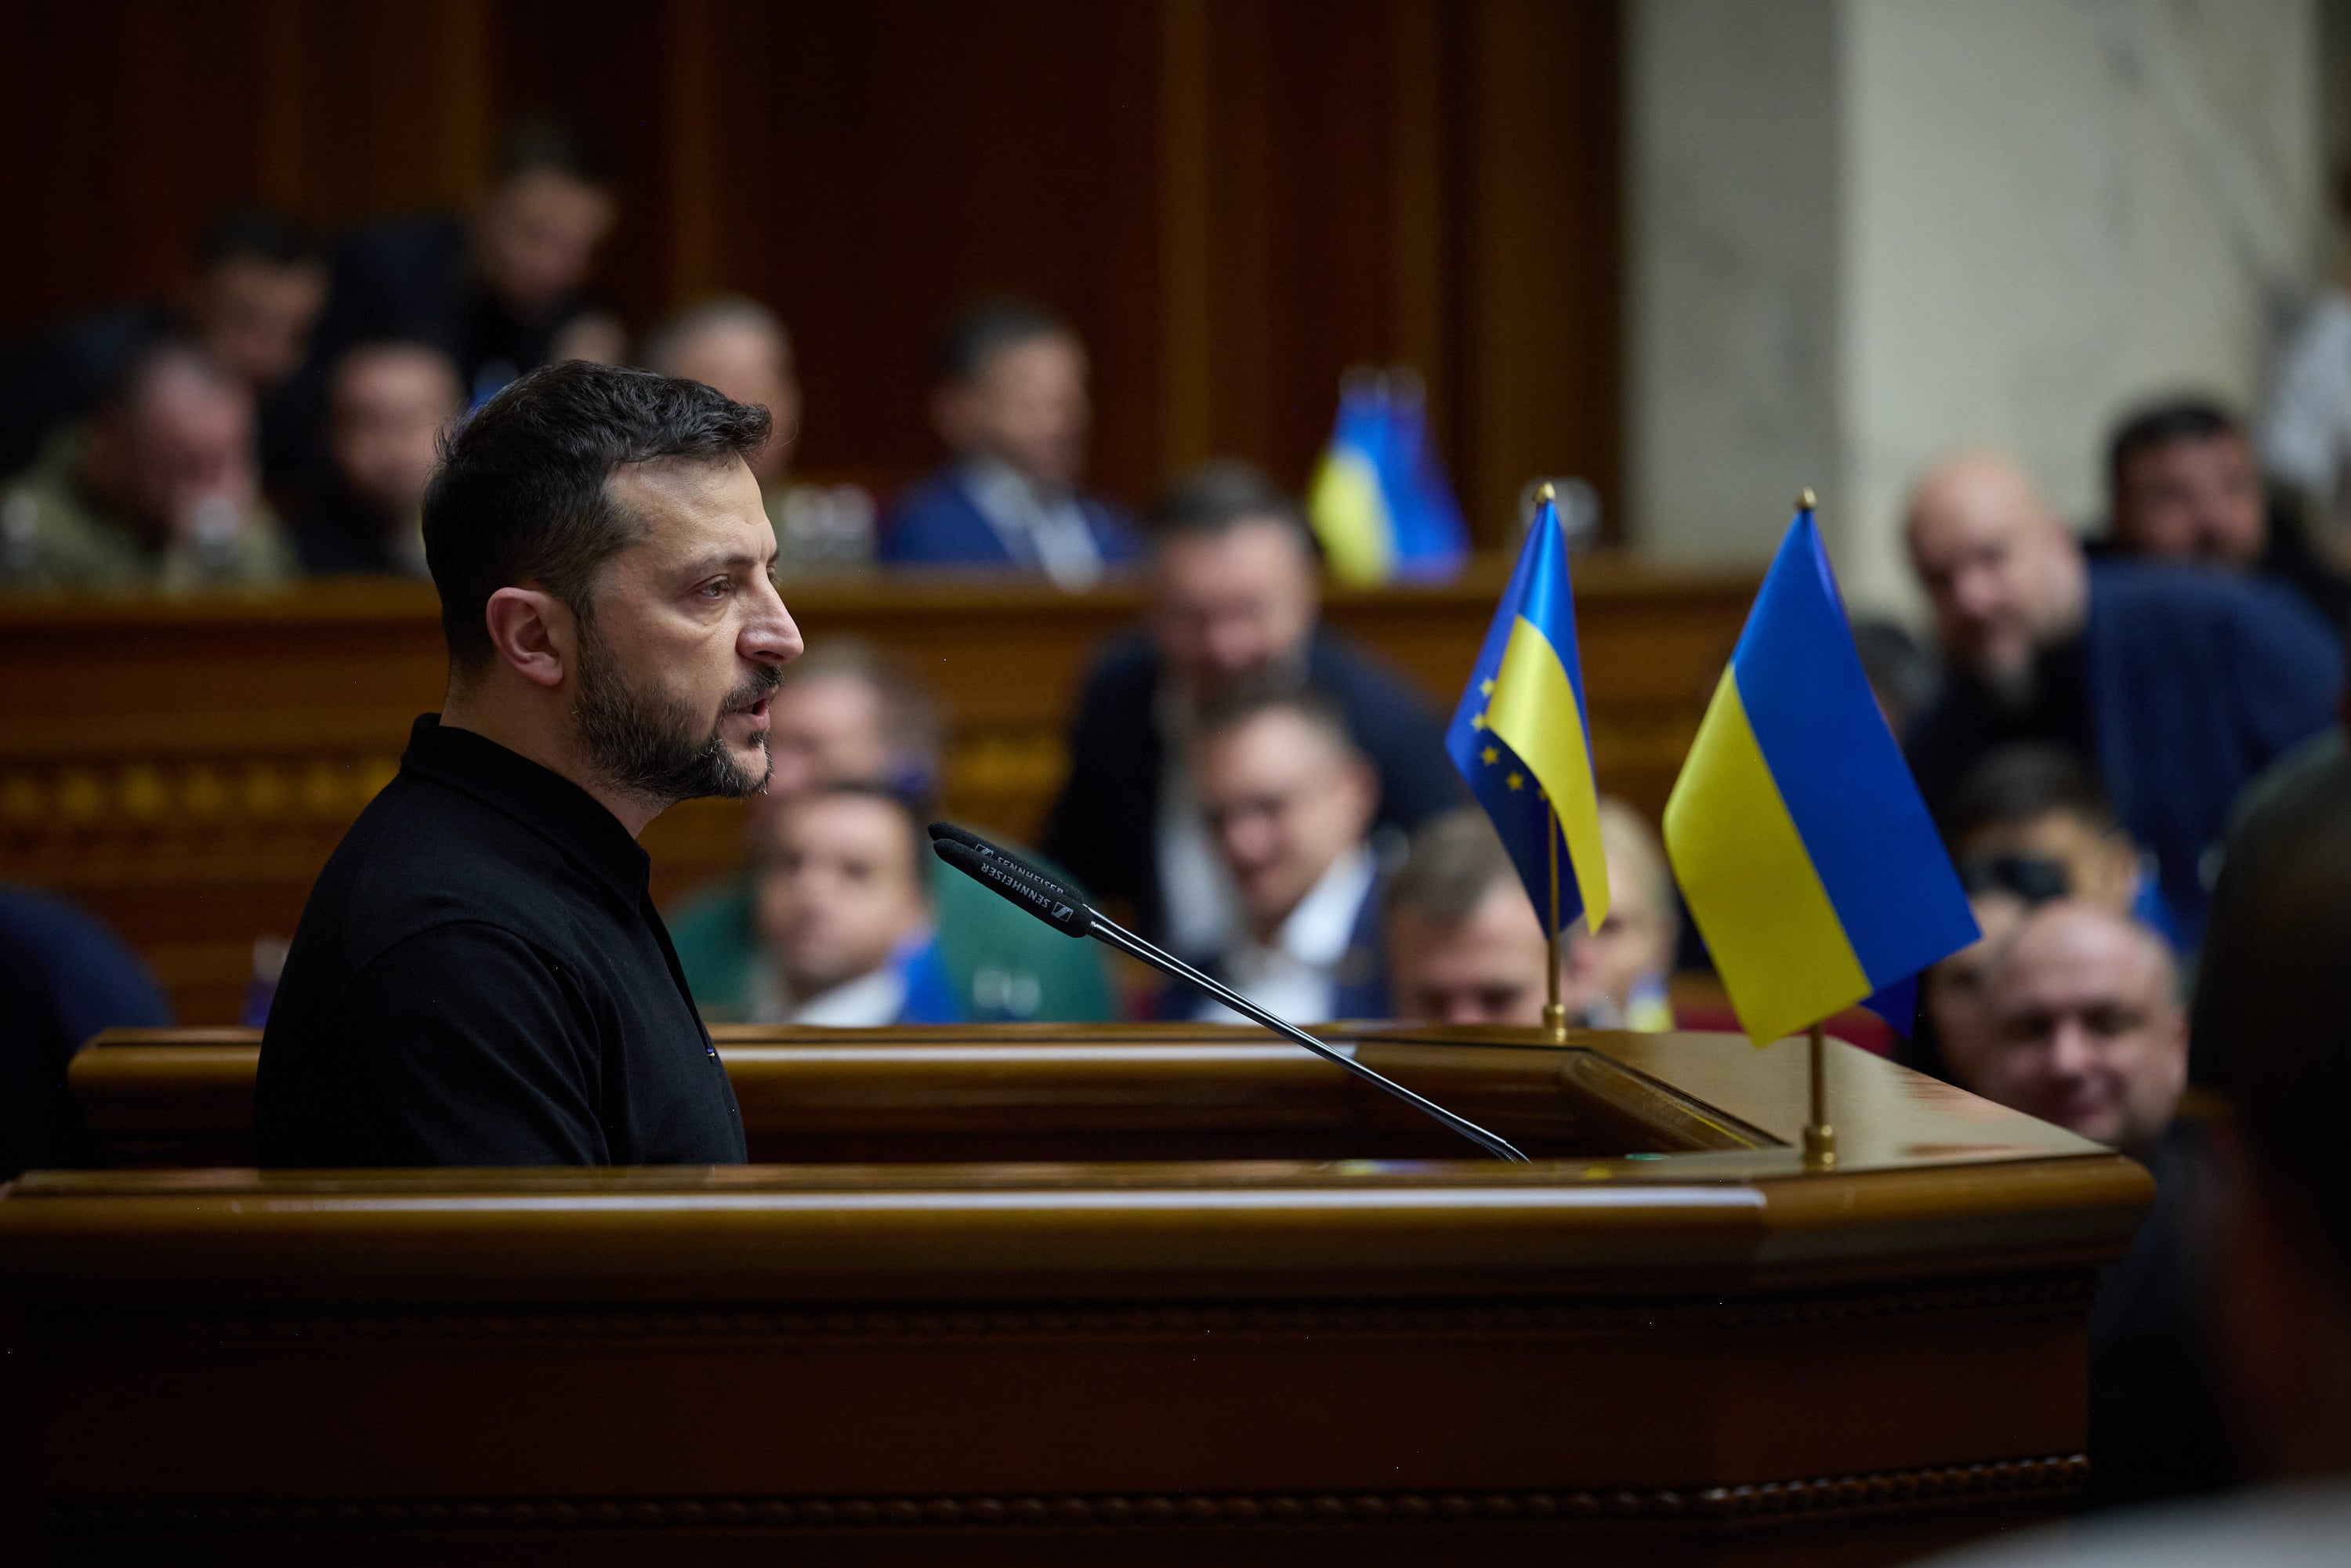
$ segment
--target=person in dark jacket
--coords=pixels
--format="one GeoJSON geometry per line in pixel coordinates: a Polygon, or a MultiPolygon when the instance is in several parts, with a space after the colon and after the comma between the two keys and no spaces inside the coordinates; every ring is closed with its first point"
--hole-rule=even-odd
{"type": "Polygon", "coordinates": [[[291,533],[305,572],[342,573],[426,574],[422,526],[422,503],[436,462],[439,436],[464,408],[463,389],[455,366],[442,351],[427,343],[364,343],[347,351],[335,366],[330,382],[329,430],[330,476],[308,508],[296,518],[291,533]]]}
{"type": "Polygon", "coordinates": [[[1148,628],[1113,643],[1087,677],[1070,734],[1071,774],[1050,815],[1041,849],[1102,899],[1125,903],[1146,932],[1190,954],[1219,952],[1238,929],[1238,901],[1214,852],[1194,793],[1189,755],[1196,713],[1224,691],[1249,682],[1315,688],[1338,706],[1354,746],[1369,758],[1379,786],[1374,829],[1405,832],[1466,797],[1444,748],[1440,721],[1409,681],[1319,624],[1319,573],[1311,535],[1298,505],[1248,464],[1219,461],[1180,478],[1155,507],[1148,628]]]}
{"type": "Polygon", "coordinates": [[[2199,946],[2208,895],[2204,869],[2237,791],[2273,759],[2333,720],[2344,670],[2340,639],[2290,590],[2257,578],[2168,563],[2086,562],[2082,546],[2009,462],[1976,454],[1940,465],[1914,491],[1907,525],[1910,556],[1933,605],[1947,678],[1941,696],[1911,727],[1905,750],[1929,808],[1941,813],[1959,782],[1991,749],[2016,740],[2045,741],[2069,748],[2097,771],[2123,824],[2156,858],[2160,888],[2186,947],[2199,946]]]}

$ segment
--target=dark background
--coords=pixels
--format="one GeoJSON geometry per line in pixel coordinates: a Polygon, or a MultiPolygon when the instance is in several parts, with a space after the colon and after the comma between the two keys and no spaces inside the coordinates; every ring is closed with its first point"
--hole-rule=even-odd
{"type": "Polygon", "coordinates": [[[1480,538],[1503,538],[1520,484],[1535,474],[1579,473],[1596,482],[1612,523],[1619,489],[1620,225],[1617,10],[1611,0],[0,0],[0,339],[70,311],[170,288],[205,216],[227,201],[265,198],[324,225],[467,200],[480,189],[500,126],[515,114],[556,111],[591,132],[615,163],[624,214],[605,257],[601,287],[634,331],[710,289],[742,289],[777,306],[797,336],[810,402],[801,467],[892,486],[935,456],[924,410],[932,341],[951,308],[977,290],[1015,290],[1067,312],[1095,352],[1099,485],[1140,501],[1170,468],[1214,453],[1239,453],[1299,484],[1328,432],[1340,372],[1353,362],[1410,362],[1428,377],[1434,427],[1480,538]]]}

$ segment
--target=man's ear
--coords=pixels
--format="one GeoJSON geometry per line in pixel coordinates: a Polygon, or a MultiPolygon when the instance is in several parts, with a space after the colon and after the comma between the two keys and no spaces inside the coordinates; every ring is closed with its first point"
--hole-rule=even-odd
{"type": "Polygon", "coordinates": [[[539,590],[507,586],[493,593],[485,610],[486,626],[496,658],[533,684],[551,689],[561,685],[577,655],[577,623],[569,609],[552,594],[539,590]]]}

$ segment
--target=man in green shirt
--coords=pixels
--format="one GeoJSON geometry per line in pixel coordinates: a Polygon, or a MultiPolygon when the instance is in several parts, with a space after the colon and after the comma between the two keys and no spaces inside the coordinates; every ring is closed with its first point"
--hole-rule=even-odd
{"type": "MultiPolygon", "coordinates": [[[[771,773],[761,811],[827,782],[881,782],[919,799],[938,776],[939,725],[926,694],[866,643],[844,640],[815,644],[789,670],[769,706],[771,773]]],[[[963,1018],[971,1021],[1102,1021],[1116,1016],[1113,994],[1098,945],[1069,939],[986,888],[925,856],[924,864],[935,906],[937,948],[963,1018]]],[[[754,881],[747,870],[669,913],[667,924],[692,994],[707,1019],[730,1022],[748,1016],[765,958],[756,928],[754,881]]]]}
{"type": "Polygon", "coordinates": [[[190,589],[214,583],[267,583],[291,576],[294,559],[277,517],[259,495],[251,393],[204,349],[184,340],[164,340],[144,350],[130,364],[114,392],[87,422],[61,429],[47,442],[35,464],[0,492],[0,586],[39,589],[190,589]]]}

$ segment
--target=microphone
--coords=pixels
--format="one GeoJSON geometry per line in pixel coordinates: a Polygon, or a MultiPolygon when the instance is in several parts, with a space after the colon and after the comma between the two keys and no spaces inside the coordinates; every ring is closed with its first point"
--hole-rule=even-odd
{"type": "Polygon", "coordinates": [[[935,852],[946,862],[1071,937],[1095,936],[1165,974],[1196,985],[1236,1011],[1413,1106],[1501,1160],[1527,1163],[1530,1158],[1509,1142],[1408,1089],[1261,1008],[1228,988],[1108,919],[1065,884],[991,841],[946,822],[932,822],[928,829],[935,852]]]}

